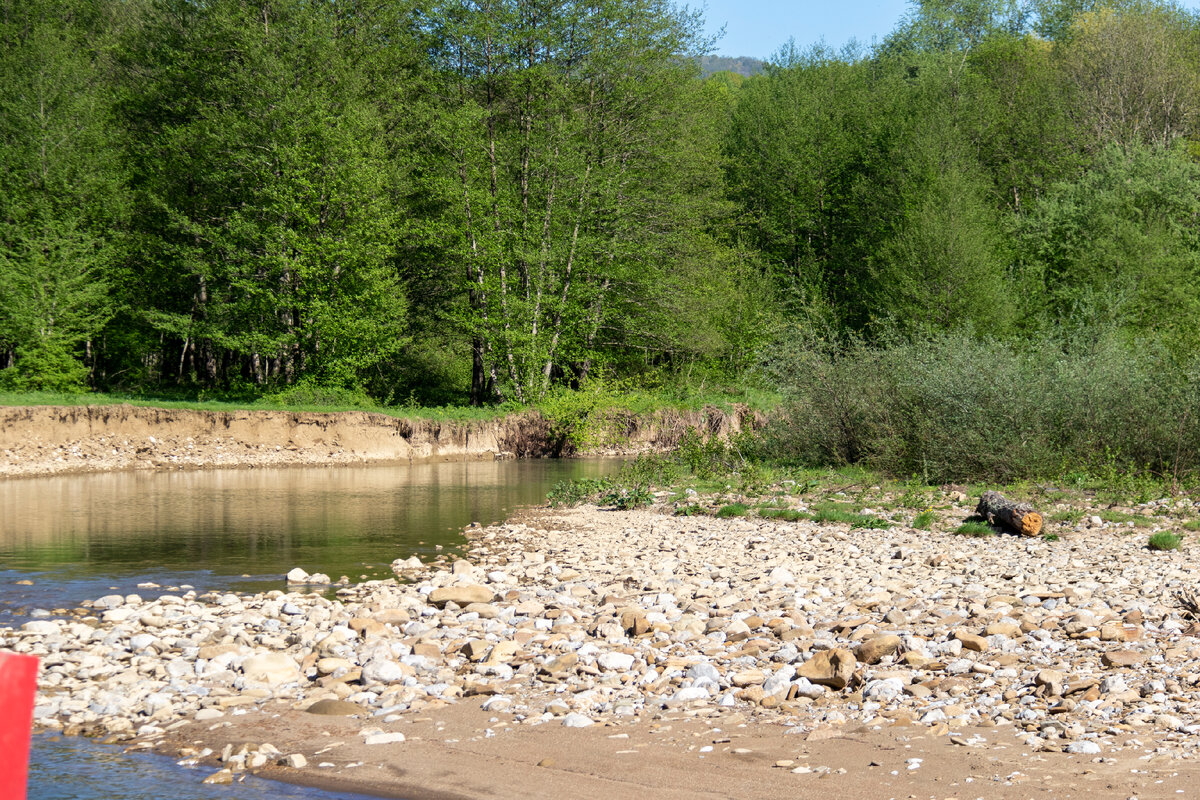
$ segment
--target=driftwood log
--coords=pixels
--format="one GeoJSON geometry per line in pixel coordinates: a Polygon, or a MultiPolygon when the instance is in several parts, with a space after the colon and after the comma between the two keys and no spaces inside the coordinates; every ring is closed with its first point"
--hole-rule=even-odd
{"type": "Polygon", "coordinates": [[[998,526],[1023,536],[1034,537],[1041,532],[1043,525],[1042,515],[1034,510],[1033,506],[1027,503],[1016,503],[1007,499],[996,491],[987,491],[982,496],[975,513],[990,524],[998,526]]]}

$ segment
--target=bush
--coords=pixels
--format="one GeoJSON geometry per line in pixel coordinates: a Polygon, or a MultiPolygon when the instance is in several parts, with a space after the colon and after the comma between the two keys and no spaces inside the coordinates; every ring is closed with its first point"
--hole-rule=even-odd
{"type": "Polygon", "coordinates": [[[337,386],[325,386],[313,382],[303,381],[293,386],[263,396],[263,404],[281,406],[287,408],[337,408],[376,409],[379,405],[363,391],[337,386]]]}
{"type": "Polygon", "coordinates": [[[1132,474],[1149,473],[1177,481],[1200,470],[1200,361],[1182,367],[1164,349],[1148,343],[1128,343],[1112,330],[1091,329],[1074,335],[1020,343],[975,338],[963,333],[947,333],[875,345],[857,342],[841,346],[799,341],[778,348],[769,367],[787,393],[784,405],[764,434],[765,451],[777,460],[815,467],[857,464],[928,483],[979,480],[1006,481],[1061,475],[1073,469],[1123,482],[1132,474]]]}
{"type": "Polygon", "coordinates": [[[1148,544],[1149,549],[1155,551],[1170,551],[1179,549],[1183,539],[1177,535],[1164,531],[1152,535],[1149,539],[1148,544]]]}
{"type": "Polygon", "coordinates": [[[547,495],[548,502],[554,507],[569,506],[575,506],[607,493],[613,489],[613,482],[608,478],[584,478],[573,480],[557,482],[547,495]]]}

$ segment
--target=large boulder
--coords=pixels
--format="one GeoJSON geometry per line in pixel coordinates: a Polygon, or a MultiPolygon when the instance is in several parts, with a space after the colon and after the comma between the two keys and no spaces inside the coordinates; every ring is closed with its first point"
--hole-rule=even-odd
{"type": "Polygon", "coordinates": [[[839,648],[819,652],[797,670],[797,677],[804,678],[814,684],[826,686],[836,690],[844,689],[853,676],[857,661],[853,653],[846,649],[839,648]]]}
{"type": "Polygon", "coordinates": [[[301,680],[302,675],[298,666],[292,658],[284,654],[267,652],[253,655],[246,658],[243,662],[241,668],[246,679],[274,686],[280,685],[301,680]]]}
{"type": "Polygon", "coordinates": [[[885,634],[872,637],[859,644],[855,651],[857,658],[864,663],[870,665],[878,664],[885,657],[895,654],[902,644],[901,637],[893,634],[885,634]]]}
{"type": "Polygon", "coordinates": [[[430,603],[441,608],[451,601],[462,608],[472,603],[490,603],[494,598],[494,593],[486,587],[475,584],[446,587],[435,589],[429,596],[430,603]]]}

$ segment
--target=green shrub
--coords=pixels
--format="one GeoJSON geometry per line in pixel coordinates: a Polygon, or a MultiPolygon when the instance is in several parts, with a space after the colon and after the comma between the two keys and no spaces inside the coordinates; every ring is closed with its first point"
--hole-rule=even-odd
{"type": "Polygon", "coordinates": [[[628,510],[649,505],[653,502],[653,496],[649,489],[642,487],[635,487],[617,486],[600,496],[599,501],[600,505],[611,505],[620,510],[628,510]]]}
{"type": "Polygon", "coordinates": [[[1200,520],[1193,520],[1184,523],[1183,527],[1188,530],[1193,531],[1200,531],[1200,520]]]}
{"type": "Polygon", "coordinates": [[[325,386],[305,380],[295,385],[268,394],[263,397],[263,403],[267,405],[276,405],[288,408],[352,408],[371,409],[378,408],[378,404],[363,391],[337,386],[325,386]]]}
{"type": "Polygon", "coordinates": [[[1019,341],[986,340],[963,333],[948,333],[870,344],[858,341],[836,346],[826,342],[794,341],[781,343],[767,363],[767,370],[782,386],[786,399],[763,435],[765,452],[785,462],[814,467],[860,464],[893,475],[914,475],[926,483],[983,480],[1002,482],[1075,472],[1103,477],[1143,494],[1162,492],[1161,477],[1151,486],[1132,485],[1151,474],[1179,480],[1200,470],[1200,361],[1182,365],[1169,352],[1151,342],[1130,342],[1116,330],[1094,327],[1074,334],[1019,341]]]}
{"type": "Polygon", "coordinates": [[[611,492],[615,486],[610,478],[583,478],[574,480],[557,482],[547,495],[548,502],[554,507],[575,506],[596,499],[601,495],[611,492]]]}
{"type": "Polygon", "coordinates": [[[931,508],[923,511],[915,516],[912,526],[915,529],[931,530],[936,516],[931,508]]]}
{"type": "Polygon", "coordinates": [[[995,529],[986,523],[977,521],[967,521],[960,525],[953,533],[977,538],[991,536],[996,533],[995,529]]]}
{"type": "Polygon", "coordinates": [[[1148,549],[1155,551],[1167,551],[1176,550],[1180,548],[1183,539],[1180,536],[1164,531],[1151,535],[1148,541],[1148,549]]]}

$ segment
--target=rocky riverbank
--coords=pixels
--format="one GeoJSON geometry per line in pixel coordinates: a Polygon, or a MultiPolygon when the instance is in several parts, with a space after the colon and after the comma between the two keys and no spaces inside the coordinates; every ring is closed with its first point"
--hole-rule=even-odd
{"type": "MultiPolygon", "coordinates": [[[[400,418],[369,412],[205,411],[115,405],[111,406],[38,406],[0,407],[0,478],[130,470],[220,469],[308,465],[338,465],[557,456],[564,454],[564,444],[549,421],[535,410],[491,420],[451,421],[400,418]]],[[[671,449],[690,427],[711,435],[724,436],[758,424],[759,416],[741,405],[728,412],[713,408],[694,411],[667,409],[643,415],[614,415],[610,421],[612,443],[594,447],[586,455],[607,455],[671,449]]]]}
{"type": "MultiPolygon", "coordinates": [[[[1200,583],[1193,543],[1176,552],[1153,553],[1133,528],[1085,515],[1052,528],[1059,540],[955,536],[947,531],[970,513],[970,500],[956,494],[934,533],[909,527],[911,512],[890,512],[894,527],[872,530],[804,521],[669,515],[670,508],[621,512],[590,507],[534,510],[504,525],[470,530],[467,560],[426,565],[400,560],[393,566],[408,582],[374,582],[337,589],[335,598],[294,590],[247,596],[145,588],[145,597],[109,595],[79,609],[50,610],[15,630],[0,630],[0,646],[43,657],[37,726],[157,748],[208,766],[215,783],[247,772],[385,794],[516,797],[554,789],[586,796],[807,796],[888,797],[900,792],[941,797],[1062,797],[1079,787],[1099,796],[1173,797],[1200,773],[1200,631],[1173,594],[1200,583]]],[[[1196,509],[1185,499],[1130,509],[1159,527],[1174,527],[1196,509]]],[[[802,497],[780,500],[801,511],[802,497]]]]}

